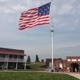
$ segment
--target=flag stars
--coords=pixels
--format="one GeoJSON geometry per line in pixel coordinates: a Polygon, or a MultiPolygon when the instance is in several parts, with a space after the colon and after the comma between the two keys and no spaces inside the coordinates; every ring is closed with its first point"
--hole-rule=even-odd
{"type": "Polygon", "coordinates": [[[30,28],[34,27],[38,25],[49,24],[49,15],[50,7],[50,3],[48,3],[44,5],[39,7],[30,9],[27,11],[22,12],[20,17],[19,26],[20,26],[19,30],[22,30],[26,28],[30,28]]]}
{"type": "Polygon", "coordinates": [[[38,12],[38,16],[45,15],[45,14],[49,14],[50,7],[50,3],[45,5],[44,5],[40,7],[39,8],[38,12]]]}

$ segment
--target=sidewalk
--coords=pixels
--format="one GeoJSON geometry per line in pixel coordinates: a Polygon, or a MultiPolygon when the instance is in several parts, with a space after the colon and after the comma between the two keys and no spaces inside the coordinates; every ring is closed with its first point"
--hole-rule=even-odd
{"type": "Polygon", "coordinates": [[[80,79],[80,73],[65,73],[67,74],[75,77],[79,79],[80,79]]]}

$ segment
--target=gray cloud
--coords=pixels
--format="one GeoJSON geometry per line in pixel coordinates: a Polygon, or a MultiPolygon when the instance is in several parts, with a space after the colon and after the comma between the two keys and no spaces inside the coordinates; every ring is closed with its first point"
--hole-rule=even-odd
{"type": "Polygon", "coordinates": [[[0,0],[0,2],[7,2],[11,0],[9,0],[0,0]]]}
{"type": "MultiPolygon", "coordinates": [[[[26,54],[31,56],[33,62],[35,59],[35,55],[38,54],[40,58],[41,59],[45,59],[49,57],[51,58],[51,44],[52,46],[51,39],[51,34],[50,30],[51,24],[47,25],[37,26],[33,28],[22,30],[23,31],[18,30],[19,26],[19,20],[21,12],[22,12],[31,8],[35,7],[39,7],[39,6],[48,2],[52,0],[45,0],[47,1],[41,0],[22,0],[23,1],[17,0],[0,0],[0,47],[5,47],[10,48],[21,49],[25,50],[25,52],[26,54]]],[[[53,13],[54,21],[53,19],[54,33],[54,57],[59,57],[63,58],[70,55],[79,55],[80,49],[79,51],[80,45],[80,18],[79,20],[80,12],[80,0],[53,0],[53,13]]]]}

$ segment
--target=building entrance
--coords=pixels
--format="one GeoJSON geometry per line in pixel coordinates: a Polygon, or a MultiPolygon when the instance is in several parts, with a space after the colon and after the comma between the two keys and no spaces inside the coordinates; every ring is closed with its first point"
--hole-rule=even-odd
{"type": "Polygon", "coordinates": [[[70,66],[70,72],[78,72],[79,68],[79,65],[76,63],[72,63],[70,66]]]}

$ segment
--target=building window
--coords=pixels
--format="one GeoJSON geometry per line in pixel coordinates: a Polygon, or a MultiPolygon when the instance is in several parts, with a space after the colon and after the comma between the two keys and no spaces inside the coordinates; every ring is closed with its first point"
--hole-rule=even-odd
{"type": "Polygon", "coordinates": [[[72,61],[77,61],[77,59],[72,59],[72,61]]]}
{"type": "Polygon", "coordinates": [[[14,58],[17,58],[17,55],[14,55],[14,58]]]}
{"type": "Polygon", "coordinates": [[[12,58],[12,55],[9,55],[9,58],[12,58]]]}
{"type": "Polygon", "coordinates": [[[69,59],[67,59],[67,61],[72,61],[69,59]]]}
{"type": "Polygon", "coordinates": [[[23,59],[23,56],[18,56],[19,59],[23,59]]]}
{"type": "Polygon", "coordinates": [[[0,57],[3,58],[6,56],[4,54],[0,54],[0,57]]]}
{"type": "Polygon", "coordinates": [[[80,61],[80,59],[77,60],[80,61]]]}
{"type": "Polygon", "coordinates": [[[9,55],[9,58],[17,58],[17,55],[9,55]]]}
{"type": "Polygon", "coordinates": [[[59,66],[62,70],[63,68],[62,63],[59,63],[59,66]]]}

